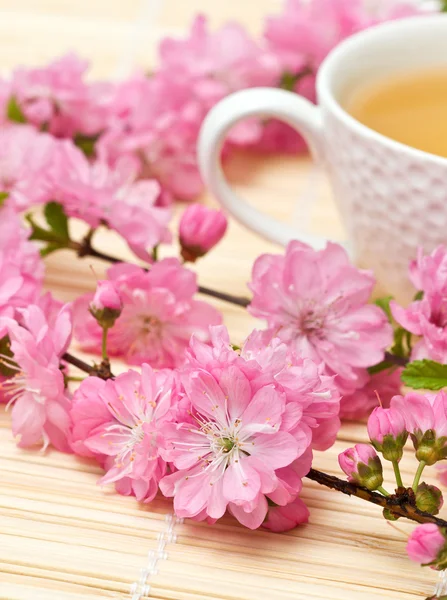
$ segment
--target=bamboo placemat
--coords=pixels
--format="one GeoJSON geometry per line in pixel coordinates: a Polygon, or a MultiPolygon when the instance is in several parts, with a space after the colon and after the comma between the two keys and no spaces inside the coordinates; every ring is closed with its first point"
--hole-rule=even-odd
{"type": "MultiPolygon", "coordinates": [[[[16,449],[10,432],[9,417],[0,409],[0,600],[97,600],[105,598],[130,599],[143,589],[136,585],[144,568],[151,572],[145,597],[168,600],[324,600],[423,599],[432,592],[436,578],[435,573],[413,566],[405,556],[403,539],[383,520],[377,508],[306,482],[302,496],[311,509],[311,523],[287,534],[248,531],[228,517],[214,526],[193,522],[177,523],[171,517],[171,503],[161,497],[148,506],[95,486],[101,470],[91,462],[49,450],[44,454],[16,449]]],[[[141,4],[138,0],[16,0],[12,9],[9,0],[0,0],[0,67],[9,68],[20,62],[37,64],[73,47],[92,59],[97,76],[110,73],[128,39],[141,4]]],[[[341,239],[344,235],[324,177],[314,172],[312,197],[306,195],[311,167],[308,158],[275,157],[267,159],[241,153],[226,167],[230,178],[241,193],[263,210],[284,219],[294,212],[296,221],[309,222],[313,232],[341,239]],[[296,209],[298,196],[305,196],[307,207],[296,209]]],[[[279,4],[273,0],[233,0],[222,3],[215,0],[166,0],[159,14],[159,26],[153,28],[137,57],[149,65],[155,54],[155,41],[164,34],[184,28],[195,10],[204,10],[216,25],[232,17],[246,24],[252,33],[260,29],[261,17],[279,4]]],[[[202,284],[242,295],[254,257],[265,251],[279,250],[232,222],[228,235],[219,248],[197,266],[202,284]]],[[[101,276],[105,265],[91,260],[79,261],[66,252],[48,258],[47,287],[65,301],[95,287],[89,264],[101,276]]],[[[333,449],[314,458],[316,467],[338,475],[337,455],[345,446],[364,439],[364,425],[345,424],[333,449]]],[[[240,308],[218,303],[234,341],[239,341],[257,324],[240,308]]],[[[103,249],[131,258],[116,237],[102,236],[103,249]]],[[[410,478],[410,462],[404,460],[404,475],[410,478]]],[[[403,523],[399,526],[408,533],[412,527],[403,523]]]]}

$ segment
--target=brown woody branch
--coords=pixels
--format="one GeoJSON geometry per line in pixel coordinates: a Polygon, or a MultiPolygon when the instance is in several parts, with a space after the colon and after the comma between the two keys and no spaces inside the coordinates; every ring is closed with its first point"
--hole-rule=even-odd
{"type": "MultiPolygon", "coordinates": [[[[122,262],[120,259],[94,249],[91,243],[92,236],[90,232],[81,243],[77,242],[70,242],[69,248],[76,251],[79,257],[91,256],[113,264],[122,262]]],[[[245,308],[250,304],[250,299],[248,298],[236,296],[222,292],[203,286],[199,286],[198,291],[202,294],[227,302],[231,304],[245,308]]]]}
{"type": "Polygon", "coordinates": [[[385,361],[392,363],[393,365],[405,367],[410,361],[408,357],[404,357],[395,355],[389,352],[385,352],[385,361]]]}
{"type": "Polygon", "coordinates": [[[447,521],[420,510],[416,507],[414,493],[410,490],[399,488],[396,494],[386,497],[377,493],[317,470],[311,469],[306,477],[328,488],[333,489],[349,496],[353,496],[377,505],[385,509],[389,509],[395,516],[409,519],[418,523],[434,523],[440,527],[447,528],[447,521]]]}
{"type": "Polygon", "coordinates": [[[73,355],[69,353],[65,353],[62,357],[62,360],[76,367],[80,370],[86,373],[91,376],[95,376],[105,380],[115,378],[111,370],[110,363],[108,360],[104,360],[98,365],[90,365],[84,361],[73,355]]]}

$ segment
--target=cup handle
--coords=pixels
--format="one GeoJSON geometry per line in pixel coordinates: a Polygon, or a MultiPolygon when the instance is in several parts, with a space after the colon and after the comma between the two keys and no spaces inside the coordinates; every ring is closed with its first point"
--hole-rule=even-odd
{"type": "Polygon", "coordinates": [[[223,173],[220,156],[223,143],[227,132],[239,120],[252,117],[274,117],[287,123],[305,137],[315,160],[323,157],[322,119],[319,108],[296,94],[283,90],[272,88],[254,88],[237,92],[220,101],[207,115],[201,129],[198,145],[198,159],[202,177],[206,185],[219,201],[239,222],[268,240],[284,245],[296,238],[318,250],[325,247],[327,240],[298,230],[263,213],[251,206],[233,192],[223,173]]]}

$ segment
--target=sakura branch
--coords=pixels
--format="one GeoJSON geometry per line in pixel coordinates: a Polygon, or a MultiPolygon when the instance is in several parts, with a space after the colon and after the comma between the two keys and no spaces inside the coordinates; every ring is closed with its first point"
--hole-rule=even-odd
{"type": "Polygon", "coordinates": [[[447,521],[437,517],[432,514],[422,511],[417,508],[415,497],[409,490],[402,488],[395,494],[385,496],[381,493],[373,492],[368,489],[314,469],[313,469],[305,476],[309,479],[323,486],[377,505],[387,511],[396,519],[401,518],[405,518],[416,522],[422,524],[432,523],[438,527],[447,529],[447,521]]]}
{"type": "MultiPolygon", "coordinates": [[[[338,11],[326,10],[326,0],[289,2],[283,15],[268,19],[263,42],[251,40],[240,27],[231,24],[210,35],[203,18],[197,18],[187,40],[164,40],[160,48],[161,64],[150,78],[141,73],[124,82],[111,84],[86,83],[86,63],[71,55],[40,69],[19,70],[1,86],[0,171],[0,398],[11,412],[11,430],[20,447],[52,447],[97,461],[104,471],[100,482],[147,503],[160,491],[171,499],[177,516],[214,523],[227,512],[245,526],[283,532],[307,521],[309,512],[300,496],[304,477],[381,507],[387,520],[407,518],[421,524],[411,535],[407,547],[411,560],[440,569],[447,567],[446,522],[438,516],[443,502],[441,490],[423,480],[433,465],[446,483],[447,433],[447,315],[447,251],[443,246],[426,255],[421,249],[408,270],[415,289],[414,301],[404,308],[389,297],[370,302],[375,275],[354,267],[343,249],[334,243],[317,252],[295,240],[283,252],[258,256],[249,278],[250,299],[200,286],[188,265],[211,252],[225,234],[228,219],[219,211],[193,203],[183,211],[170,258],[160,258],[159,248],[174,241],[171,223],[173,198],[192,199],[202,190],[195,150],[200,125],[211,106],[233,90],[262,85],[285,87],[313,99],[315,74],[322,59],[338,40],[377,21],[418,12],[414,9],[389,4],[372,17],[358,0],[337,0],[338,11]],[[96,292],[77,297],[67,306],[42,291],[45,255],[65,249],[110,263],[105,279],[96,283],[96,292]],[[342,420],[367,418],[370,444],[358,444],[339,455],[339,462],[348,482],[313,468],[316,453],[332,447],[342,420]],[[259,319],[259,327],[244,340],[231,340],[217,308],[196,297],[200,293],[232,303],[259,319]],[[143,265],[125,263],[97,246],[97,229],[107,228],[120,236],[143,265]],[[410,481],[405,481],[399,468],[403,450],[412,440],[415,469],[410,481]],[[71,238],[71,219],[81,220],[90,231],[82,241],[71,238]],[[99,358],[91,365],[72,354],[73,337],[81,349],[99,358]],[[383,460],[392,464],[395,482],[384,481],[383,460]],[[117,376],[114,358],[127,362],[132,367],[117,376]],[[401,393],[402,385],[440,393],[401,393]],[[70,372],[73,366],[87,375],[80,383],[70,372]],[[312,47],[301,48],[302,40],[313,40],[312,47]]],[[[288,126],[271,120],[245,122],[229,133],[223,156],[237,147],[289,151],[304,149],[306,144],[288,126]]]]}
{"type": "MultiPolygon", "coordinates": [[[[83,257],[88,256],[96,258],[112,264],[124,262],[118,258],[97,250],[92,245],[92,234],[90,234],[81,242],[70,241],[68,248],[77,252],[79,257],[83,257]]],[[[199,293],[209,296],[240,307],[245,308],[249,305],[251,299],[237,296],[222,292],[203,286],[199,286],[198,289],[199,293]]],[[[190,259],[192,255],[189,250],[187,255],[190,259]]]]}
{"type": "Polygon", "coordinates": [[[73,355],[67,352],[61,356],[63,361],[75,367],[88,375],[97,377],[104,380],[115,378],[110,368],[110,362],[106,359],[99,364],[90,365],[84,361],[73,355]]]}

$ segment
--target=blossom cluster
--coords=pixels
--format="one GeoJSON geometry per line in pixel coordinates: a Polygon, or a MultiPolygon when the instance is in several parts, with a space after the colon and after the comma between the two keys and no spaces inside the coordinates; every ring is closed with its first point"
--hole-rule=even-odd
{"type": "MultiPolygon", "coordinates": [[[[13,431],[22,446],[30,446],[41,440],[63,450],[96,458],[106,472],[100,483],[114,483],[120,493],[135,495],[141,501],[151,501],[159,489],[173,500],[177,515],[214,522],[228,510],[245,526],[285,530],[307,519],[308,512],[299,497],[301,481],[311,467],[313,450],[325,450],[333,444],[340,425],[340,401],[345,388],[352,392],[367,373],[367,366],[382,361],[393,331],[382,309],[367,302],[374,282],[372,275],[351,265],[343,248],[331,243],[321,252],[294,241],[282,256],[263,255],[254,265],[250,286],[254,293],[249,311],[266,320],[267,328],[252,333],[238,349],[233,347],[216,308],[195,298],[198,289],[195,275],[174,257],[155,261],[148,270],[122,262],[111,267],[95,293],[78,298],[71,307],[62,307],[48,296],[18,313],[15,319],[4,317],[0,322],[10,338],[10,354],[2,359],[11,372],[2,386],[13,405],[13,431]],[[140,367],[104,381],[100,376],[89,376],[72,395],[67,386],[65,353],[73,330],[83,349],[121,358],[140,367]]],[[[216,224],[220,233],[221,213],[203,208],[192,216],[216,224]]],[[[206,232],[195,232],[196,246],[207,247],[206,232]]],[[[186,210],[179,231],[186,230],[192,212],[186,210]]]]}
{"type": "MultiPolygon", "coordinates": [[[[155,235],[163,242],[165,216],[155,228],[153,211],[142,212],[144,207],[169,203],[173,198],[188,199],[196,197],[202,188],[195,150],[199,131],[205,115],[220,99],[237,90],[260,86],[284,87],[315,101],[315,77],[322,60],[337,43],[350,35],[379,22],[420,13],[413,1],[377,0],[372,8],[363,0],[287,0],[282,13],[266,19],[263,37],[259,40],[252,39],[240,25],[230,22],[214,32],[210,31],[204,16],[197,16],[186,39],[164,39],[159,46],[159,63],[153,73],[136,72],[123,82],[87,82],[88,63],[72,53],[42,68],[18,68],[9,80],[0,81],[0,124],[22,123],[48,135],[33,138],[27,132],[13,145],[18,146],[11,154],[10,139],[17,137],[5,128],[0,133],[1,161],[18,162],[25,151],[33,159],[21,164],[20,189],[11,194],[18,202],[45,201],[49,192],[43,171],[53,150],[51,140],[65,140],[61,147],[61,160],[69,177],[60,194],[74,212],[80,200],[80,216],[117,225],[115,204],[124,199],[129,218],[136,229],[140,217],[151,222],[151,233],[142,231],[153,244],[155,235]],[[98,162],[90,168],[76,151],[76,146],[98,162]],[[134,188],[135,178],[144,180],[145,184],[134,188]],[[95,216],[91,207],[86,210],[95,195],[95,216]],[[137,198],[145,198],[144,206],[138,206],[137,198]],[[103,214],[109,204],[113,214],[103,214]],[[24,187],[31,193],[24,196],[24,187]]],[[[304,141],[289,127],[274,120],[249,120],[238,125],[229,133],[226,151],[242,146],[269,151],[298,151],[305,148],[304,141]]],[[[129,231],[129,222],[123,226],[129,231]]]]}
{"type": "MultiPolygon", "coordinates": [[[[400,396],[402,379],[414,378],[414,360],[431,359],[444,388],[447,314],[447,250],[440,247],[427,256],[421,251],[409,271],[419,295],[407,309],[393,302],[369,302],[376,280],[371,272],[354,267],[342,247],[331,243],[319,252],[295,240],[280,254],[265,254],[256,259],[248,286],[253,297],[242,303],[261,325],[243,341],[231,339],[218,309],[201,299],[196,274],[186,265],[203,257],[223,238],[228,225],[223,212],[193,203],[182,214],[170,257],[159,259],[158,246],[174,241],[170,226],[172,197],[190,199],[201,190],[194,147],[203,117],[214,104],[231,91],[258,85],[282,86],[313,99],[315,73],[328,51],[341,39],[380,20],[412,14],[417,10],[401,3],[377,3],[378,13],[370,15],[360,0],[288,0],[283,16],[268,19],[263,43],[253,42],[237,24],[209,34],[204,18],[198,17],[187,40],[164,40],[160,48],[160,67],[153,75],[138,74],[119,84],[85,82],[86,63],[70,55],[42,69],[19,69],[0,88],[2,123],[0,134],[0,398],[11,411],[12,431],[19,447],[49,446],[97,461],[105,472],[99,484],[114,484],[118,492],[149,503],[159,491],[172,499],[177,516],[214,522],[228,512],[247,527],[284,531],[308,520],[309,512],[300,497],[302,481],[311,468],[314,452],[328,449],[334,442],[342,420],[369,416],[368,429],[372,444],[349,449],[339,459],[351,482],[373,491],[383,489],[382,464],[377,451],[398,467],[407,438],[411,437],[420,466],[412,486],[419,508],[434,515],[443,499],[438,489],[419,481],[423,468],[447,458],[447,393],[400,396]],[[41,256],[62,249],[110,260],[113,264],[95,291],[65,305],[42,291],[44,268],[41,256]],[[109,227],[125,241],[141,263],[129,264],[95,250],[91,242],[99,227],[109,227]],[[102,356],[100,364],[84,364],[68,352],[73,336],[81,349],[102,356]],[[71,239],[70,224],[76,218],[89,226],[84,240],[71,239]],[[135,367],[114,377],[110,359],[116,357],[135,367]],[[72,365],[89,375],[77,387],[73,386],[72,365]],[[399,365],[390,362],[389,349],[399,365]]],[[[254,121],[239,124],[230,134],[225,152],[237,144],[266,149],[296,150],[301,145],[295,133],[279,123],[254,121]]],[[[431,532],[430,549],[438,568],[444,551],[439,532],[431,532]]],[[[428,382],[418,364],[419,389],[428,382]]],[[[423,539],[414,533],[414,546],[423,539]]]]}
{"type": "Polygon", "coordinates": [[[301,479],[310,469],[313,448],[323,449],[333,444],[338,427],[339,395],[332,378],[322,374],[320,368],[309,359],[297,358],[280,340],[274,340],[266,347],[262,333],[254,332],[238,352],[232,349],[226,329],[221,326],[211,329],[211,346],[193,337],[186,352],[186,361],[181,369],[155,371],[147,364],[142,364],[141,372],[129,371],[107,382],[91,376],[74,393],[71,412],[73,427],[72,448],[79,455],[93,456],[104,466],[106,473],[100,483],[115,482],[119,491],[135,494],[139,500],[151,501],[160,487],[164,495],[174,498],[174,509],[179,516],[214,522],[228,510],[244,525],[254,529],[262,525],[277,530],[294,526],[308,515],[298,497],[301,487],[301,479]],[[290,504],[300,509],[294,519],[281,516],[282,508],[290,512],[290,504]]]}

